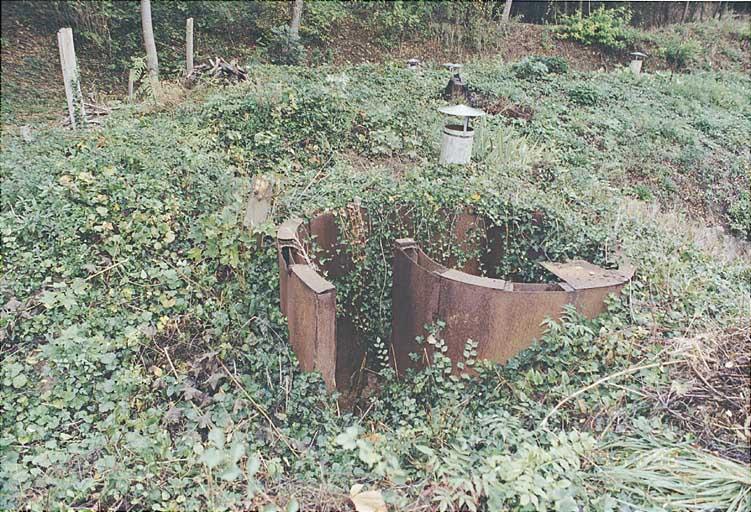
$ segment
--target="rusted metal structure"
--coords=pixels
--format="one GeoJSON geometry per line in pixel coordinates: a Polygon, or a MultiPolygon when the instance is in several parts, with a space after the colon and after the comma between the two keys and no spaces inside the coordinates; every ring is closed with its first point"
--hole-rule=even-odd
{"type": "MultiPolygon", "coordinates": [[[[395,241],[393,267],[391,355],[393,364],[400,374],[407,368],[429,364],[431,347],[418,345],[414,338],[426,335],[425,326],[441,319],[446,325],[441,334],[448,348],[446,354],[454,363],[462,360],[468,338],[477,343],[477,358],[503,363],[530,345],[543,331],[541,324],[545,318],[559,319],[564,305],[571,304],[590,319],[605,310],[604,300],[609,293],[619,293],[634,271],[632,267],[606,270],[581,260],[564,263],[541,263],[562,281],[553,284],[519,283],[479,276],[479,269],[500,258],[503,248],[500,238],[500,228],[471,213],[461,212],[449,233],[464,250],[480,243],[485,250],[483,258],[466,261],[460,270],[445,267],[428,257],[413,239],[400,239],[395,241]],[[423,352],[424,358],[414,361],[408,355],[423,352]],[[469,235],[477,228],[483,235],[482,239],[469,235]]],[[[345,275],[354,268],[351,254],[346,251],[334,215],[323,213],[306,222],[298,219],[289,220],[280,227],[277,234],[281,305],[283,314],[288,317],[289,339],[304,371],[321,371],[328,389],[348,390],[351,386],[365,363],[366,349],[346,312],[337,316],[336,293],[334,285],[326,279],[345,275]]]]}
{"type": "Polygon", "coordinates": [[[280,298],[282,313],[287,316],[290,342],[304,371],[320,371],[328,389],[349,389],[353,377],[364,362],[365,350],[357,336],[353,323],[346,315],[336,316],[336,293],[334,285],[323,277],[323,273],[332,278],[345,274],[352,269],[352,261],[341,247],[338,228],[333,214],[325,213],[315,217],[308,222],[297,219],[288,220],[277,230],[277,247],[280,276],[280,298]],[[313,251],[313,239],[317,250],[313,251]]]}
{"type": "Polygon", "coordinates": [[[542,322],[547,318],[559,318],[565,304],[574,304],[581,313],[590,318],[602,312],[605,307],[604,300],[609,293],[618,293],[634,273],[631,267],[618,270],[606,270],[581,260],[564,263],[543,263],[542,265],[563,281],[553,284],[519,283],[483,277],[444,267],[425,255],[413,239],[399,239],[395,244],[393,268],[392,339],[392,359],[397,371],[402,372],[407,368],[424,365],[430,360],[429,346],[416,344],[415,337],[426,335],[425,326],[440,320],[446,324],[441,334],[448,349],[446,355],[454,362],[462,361],[468,338],[477,343],[477,358],[503,363],[530,345],[543,331],[542,322]],[[415,362],[409,357],[410,353],[424,352],[424,358],[415,362]]]}

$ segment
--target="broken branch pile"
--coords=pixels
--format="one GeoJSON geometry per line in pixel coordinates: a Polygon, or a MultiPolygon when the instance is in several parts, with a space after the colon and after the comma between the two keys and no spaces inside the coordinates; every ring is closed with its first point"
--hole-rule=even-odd
{"type": "MultiPolygon", "coordinates": [[[[88,102],[84,102],[83,105],[85,111],[86,121],[86,125],[101,125],[105,117],[112,113],[113,110],[116,110],[120,106],[110,106],[88,102]]],[[[62,127],[70,127],[70,118],[66,113],[62,121],[62,127]]]]}
{"type": "Polygon", "coordinates": [[[214,59],[210,58],[208,63],[201,64],[194,67],[187,79],[190,83],[201,78],[213,78],[229,82],[236,82],[248,80],[248,72],[239,65],[236,59],[232,59],[229,63],[220,57],[214,59]]]}
{"type": "Polygon", "coordinates": [[[673,374],[673,381],[669,389],[658,391],[656,398],[675,421],[695,434],[701,445],[728,458],[747,463],[749,459],[749,448],[751,444],[751,355],[751,324],[743,322],[736,325],[694,337],[676,339],[674,351],[686,358],[688,364],[680,366],[673,374]]]}

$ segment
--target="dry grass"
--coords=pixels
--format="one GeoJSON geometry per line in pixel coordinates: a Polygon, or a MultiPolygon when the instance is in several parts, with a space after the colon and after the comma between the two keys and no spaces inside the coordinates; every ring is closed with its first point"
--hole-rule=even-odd
{"type": "Polygon", "coordinates": [[[674,356],[684,359],[688,363],[676,367],[672,373],[674,379],[670,387],[653,391],[653,397],[679,426],[693,433],[704,448],[728,458],[745,463],[750,462],[751,438],[751,320],[747,318],[734,325],[691,337],[674,339],[670,348],[674,356]]]}
{"type": "Polygon", "coordinates": [[[628,496],[659,507],[663,510],[676,510],[696,512],[711,511],[744,512],[751,506],[751,478],[747,466],[685,445],[678,445],[672,440],[643,437],[636,439],[623,439],[609,446],[613,460],[597,468],[594,479],[619,492],[618,502],[627,509],[645,510],[626,501],[628,496]]]}

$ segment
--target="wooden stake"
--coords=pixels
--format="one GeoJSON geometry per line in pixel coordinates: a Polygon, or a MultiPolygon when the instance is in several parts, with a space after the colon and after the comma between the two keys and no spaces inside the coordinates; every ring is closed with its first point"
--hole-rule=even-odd
{"type": "Polygon", "coordinates": [[[133,99],[134,89],[134,75],[132,69],[129,73],[128,82],[128,93],[127,97],[129,103],[132,103],[133,99]]]}
{"type": "Polygon", "coordinates": [[[71,126],[74,130],[77,126],[76,121],[77,116],[76,109],[79,108],[80,120],[80,125],[86,125],[86,118],[83,99],[80,84],[80,76],[78,70],[74,46],[72,28],[63,28],[58,31],[57,35],[61,65],[71,126]]]}
{"type": "Polygon", "coordinates": [[[193,69],[193,18],[188,18],[186,21],[186,76],[188,76],[192,73],[193,69]]]}

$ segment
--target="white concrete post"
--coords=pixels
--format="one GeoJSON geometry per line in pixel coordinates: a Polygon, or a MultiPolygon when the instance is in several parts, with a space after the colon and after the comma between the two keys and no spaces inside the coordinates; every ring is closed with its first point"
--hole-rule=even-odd
{"type": "Polygon", "coordinates": [[[76,108],[80,108],[80,123],[82,126],[86,124],[86,118],[83,99],[80,84],[80,76],[77,64],[74,46],[72,28],[63,28],[58,31],[57,35],[61,65],[71,126],[74,130],[77,126],[76,119],[77,117],[76,108]]]}
{"type": "Polygon", "coordinates": [[[192,73],[193,69],[193,18],[188,18],[186,21],[186,76],[188,76],[192,73]]]}

